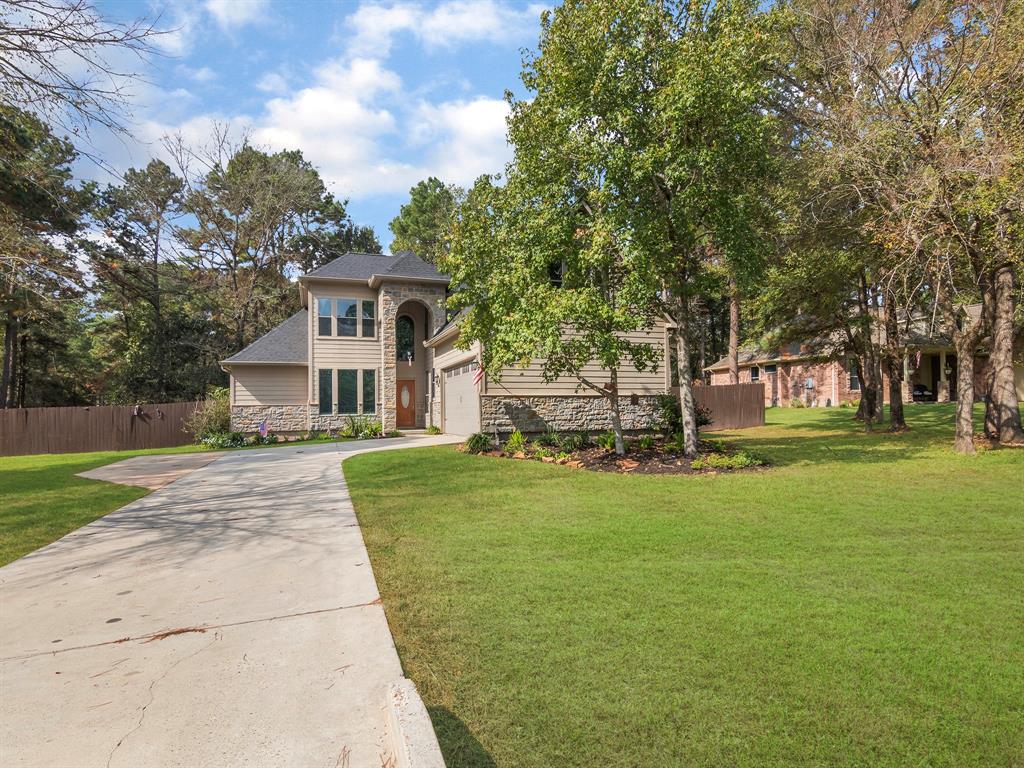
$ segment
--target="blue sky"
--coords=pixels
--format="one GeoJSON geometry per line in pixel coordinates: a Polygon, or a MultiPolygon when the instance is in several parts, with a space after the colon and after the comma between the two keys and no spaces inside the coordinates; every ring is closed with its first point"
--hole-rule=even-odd
{"type": "MultiPolygon", "coordinates": [[[[299,149],[317,166],[332,192],[351,201],[349,209],[356,222],[373,225],[386,249],[391,237],[387,226],[415,182],[430,175],[465,186],[481,173],[500,172],[511,154],[505,140],[505,89],[524,95],[519,78],[522,49],[536,46],[541,4],[487,0],[451,0],[435,3],[393,2],[272,2],[268,0],[186,0],[152,5],[149,12],[174,31],[157,41],[161,54],[143,68],[147,80],[133,84],[132,140],[100,135],[93,138],[98,153],[118,171],[144,165],[153,156],[165,156],[160,139],[178,133],[192,146],[208,142],[214,123],[228,124],[237,137],[246,131],[255,145],[271,149],[299,149]]],[[[110,16],[126,19],[147,11],[140,3],[100,1],[99,7],[110,16]]]]}

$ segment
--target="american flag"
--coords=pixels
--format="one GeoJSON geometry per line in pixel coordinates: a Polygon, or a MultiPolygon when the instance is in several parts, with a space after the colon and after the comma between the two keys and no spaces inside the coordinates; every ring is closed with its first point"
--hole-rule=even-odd
{"type": "Polygon", "coordinates": [[[268,433],[268,426],[265,418],[261,423],[259,427],[259,433],[261,437],[267,437],[268,433]]]}
{"type": "Polygon", "coordinates": [[[473,382],[475,386],[480,386],[484,376],[484,370],[482,366],[479,366],[476,370],[474,374],[473,382]]]}

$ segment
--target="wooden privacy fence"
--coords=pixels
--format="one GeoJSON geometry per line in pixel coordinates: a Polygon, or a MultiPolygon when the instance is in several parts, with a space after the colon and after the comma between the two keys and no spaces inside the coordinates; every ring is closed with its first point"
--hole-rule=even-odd
{"type": "Polygon", "coordinates": [[[710,431],[758,426],[764,426],[765,420],[764,384],[758,383],[742,383],[726,385],[694,385],[693,390],[696,403],[708,409],[713,420],[712,424],[702,428],[703,431],[710,431]]]}
{"type": "Polygon", "coordinates": [[[193,442],[193,435],[185,431],[185,422],[200,404],[196,401],[128,406],[100,406],[5,409],[0,411],[0,456],[155,448],[184,445],[193,442]]]}

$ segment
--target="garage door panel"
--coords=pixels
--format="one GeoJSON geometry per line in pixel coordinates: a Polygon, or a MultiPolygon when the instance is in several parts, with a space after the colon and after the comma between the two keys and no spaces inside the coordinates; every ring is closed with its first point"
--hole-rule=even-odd
{"type": "Polygon", "coordinates": [[[443,378],[443,394],[444,432],[451,434],[469,434],[479,431],[479,394],[473,380],[476,369],[476,364],[465,364],[445,370],[443,378]]]}

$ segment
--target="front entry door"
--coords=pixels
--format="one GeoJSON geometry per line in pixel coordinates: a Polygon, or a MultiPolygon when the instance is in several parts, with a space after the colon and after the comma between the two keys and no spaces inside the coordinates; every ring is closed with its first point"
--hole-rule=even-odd
{"type": "Polygon", "coordinates": [[[398,428],[415,428],[415,380],[397,380],[397,409],[396,419],[398,428]]]}

